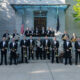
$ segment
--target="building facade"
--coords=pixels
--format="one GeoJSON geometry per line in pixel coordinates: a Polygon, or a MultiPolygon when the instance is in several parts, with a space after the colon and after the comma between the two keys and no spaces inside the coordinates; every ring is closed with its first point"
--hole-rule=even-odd
{"type": "Polygon", "coordinates": [[[57,24],[57,14],[59,15],[59,19],[60,27],[59,32],[62,34],[64,31],[65,30],[71,34],[74,32],[76,33],[76,31],[79,36],[79,24],[75,23],[73,18],[72,15],[73,9],[72,11],[72,6],[74,4],[76,4],[72,1],[74,0],[0,0],[0,37],[3,34],[5,30],[9,30],[10,33],[13,32],[14,29],[17,29],[18,33],[20,33],[21,25],[24,24],[24,28],[26,29],[28,27],[32,29],[36,28],[34,27],[40,25],[41,23],[41,26],[39,28],[42,26],[43,26],[47,29],[49,27],[55,28],[53,29],[56,30],[57,24]],[[69,4],[71,5],[68,9],[68,4],[69,4]]]}

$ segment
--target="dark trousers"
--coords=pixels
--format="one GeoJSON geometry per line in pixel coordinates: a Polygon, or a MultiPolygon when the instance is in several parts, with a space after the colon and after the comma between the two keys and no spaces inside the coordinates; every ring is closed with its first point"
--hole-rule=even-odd
{"type": "Polygon", "coordinates": [[[71,57],[71,52],[66,51],[65,54],[65,64],[66,66],[68,59],[69,61],[70,66],[72,64],[71,57]]]}
{"type": "Polygon", "coordinates": [[[17,61],[16,52],[12,52],[11,50],[10,57],[10,66],[12,64],[12,60],[14,60],[14,64],[17,64],[17,61]]]}
{"type": "Polygon", "coordinates": [[[23,49],[21,49],[21,61],[22,63],[25,62],[27,63],[28,62],[27,57],[27,50],[26,53],[26,58],[25,55],[23,52],[23,49]]]}
{"type": "Polygon", "coordinates": [[[77,66],[78,62],[78,58],[80,63],[80,52],[76,52],[75,55],[75,63],[77,66]]]}
{"type": "Polygon", "coordinates": [[[7,64],[7,51],[1,51],[1,64],[3,64],[3,57],[5,59],[4,62],[6,66],[7,64]]]}
{"type": "Polygon", "coordinates": [[[33,61],[34,59],[34,54],[33,50],[29,49],[29,61],[32,56],[33,61]],[[33,53],[32,54],[32,52],[33,52],[33,53]]]}
{"type": "Polygon", "coordinates": [[[54,51],[52,51],[52,58],[51,62],[54,63],[54,51]]]}
{"type": "Polygon", "coordinates": [[[39,57],[42,61],[42,49],[38,47],[37,46],[36,55],[36,59],[39,59],[39,57]]]}

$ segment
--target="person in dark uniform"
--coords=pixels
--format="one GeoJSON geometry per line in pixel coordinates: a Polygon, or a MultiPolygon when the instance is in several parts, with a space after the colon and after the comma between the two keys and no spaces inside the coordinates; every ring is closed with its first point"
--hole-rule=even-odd
{"type": "Polygon", "coordinates": [[[27,53],[28,41],[27,41],[25,36],[24,35],[24,39],[22,39],[20,43],[21,49],[21,59],[22,57],[21,62],[23,63],[25,59],[26,64],[27,63],[28,63],[27,57],[27,53]]]}
{"type": "Polygon", "coordinates": [[[12,38],[15,38],[15,41],[18,42],[20,37],[18,33],[17,34],[17,30],[15,29],[12,35],[12,38]]]}
{"type": "Polygon", "coordinates": [[[29,60],[32,56],[32,59],[34,59],[34,39],[33,41],[32,37],[31,35],[29,40],[28,40],[29,52],[29,60]]]}
{"type": "Polygon", "coordinates": [[[43,26],[42,28],[41,35],[44,36],[45,36],[46,32],[45,34],[46,31],[43,26]]]}
{"type": "Polygon", "coordinates": [[[25,32],[25,35],[26,37],[30,35],[30,31],[28,27],[27,28],[25,32]]]}
{"type": "Polygon", "coordinates": [[[51,36],[54,37],[55,36],[55,32],[53,28],[51,28],[51,36]]]}
{"type": "Polygon", "coordinates": [[[4,36],[9,43],[10,38],[9,35],[8,30],[7,29],[6,32],[3,34],[3,38],[4,36]]]}
{"type": "Polygon", "coordinates": [[[47,36],[51,36],[51,31],[49,26],[48,30],[46,30],[46,32],[47,36]]]}
{"type": "Polygon", "coordinates": [[[39,57],[42,61],[42,42],[40,38],[40,36],[36,42],[36,48],[37,46],[36,53],[36,59],[39,59],[39,57]]]}
{"type": "Polygon", "coordinates": [[[71,55],[72,43],[70,42],[68,37],[66,35],[66,41],[64,41],[63,45],[64,53],[65,61],[65,65],[67,65],[67,61],[69,58],[69,64],[72,65],[72,61],[71,60],[72,56],[71,55]]]}
{"type": "Polygon", "coordinates": [[[77,38],[77,41],[75,43],[75,63],[77,66],[78,62],[78,58],[80,63],[80,38],[77,38]]]}
{"type": "Polygon", "coordinates": [[[5,65],[7,65],[7,54],[8,42],[7,42],[5,37],[3,37],[3,39],[0,43],[1,55],[1,64],[0,65],[4,64],[3,63],[3,56],[5,59],[5,65]]]}
{"type": "Polygon", "coordinates": [[[12,60],[14,60],[14,63],[16,66],[17,62],[17,53],[16,55],[18,44],[17,46],[17,41],[16,43],[15,38],[13,38],[11,43],[10,44],[10,65],[12,65],[12,60]]]}
{"type": "Polygon", "coordinates": [[[48,59],[50,59],[50,41],[46,35],[45,38],[45,39],[43,43],[44,51],[44,53],[43,56],[45,60],[47,56],[48,59]]]}
{"type": "Polygon", "coordinates": [[[66,37],[70,38],[69,37],[69,35],[65,30],[64,33],[61,38],[62,38],[63,41],[66,41],[66,37]]]}
{"type": "Polygon", "coordinates": [[[34,31],[34,35],[37,36],[39,35],[39,31],[37,27],[34,31]]]}
{"type": "Polygon", "coordinates": [[[56,58],[56,62],[59,63],[58,58],[58,51],[59,45],[59,41],[56,40],[56,37],[54,37],[51,45],[52,45],[52,58],[51,62],[54,63],[54,55],[56,58]]]}

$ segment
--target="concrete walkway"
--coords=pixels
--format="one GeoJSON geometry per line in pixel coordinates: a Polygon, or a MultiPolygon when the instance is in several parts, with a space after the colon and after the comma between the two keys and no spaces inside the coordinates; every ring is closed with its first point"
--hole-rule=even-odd
{"type": "Polygon", "coordinates": [[[64,66],[66,65],[59,63],[58,65],[57,63],[51,64],[50,61],[46,60],[48,61],[41,60],[43,61],[39,60],[37,61],[35,60],[33,61],[32,61],[28,64],[22,63],[24,64],[18,64],[17,66],[13,65],[9,66],[11,65],[4,66],[6,65],[1,65],[0,68],[0,80],[80,80],[80,65],[77,65],[77,66],[73,64],[72,66],[68,65],[64,66]]]}

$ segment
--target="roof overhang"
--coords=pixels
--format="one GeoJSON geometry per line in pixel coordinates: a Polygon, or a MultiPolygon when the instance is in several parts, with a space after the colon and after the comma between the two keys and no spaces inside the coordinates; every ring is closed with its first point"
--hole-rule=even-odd
{"type": "Polygon", "coordinates": [[[44,8],[42,7],[51,8],[49,7],[56,8],[66,10],[67,10],[70,5],[71,4],[11,4],[11,6],[15,9],[13,10],[17,11],[21,9],[29,8],[30,7],[35,7],[33,8],[38,7],[44,8]]]}

